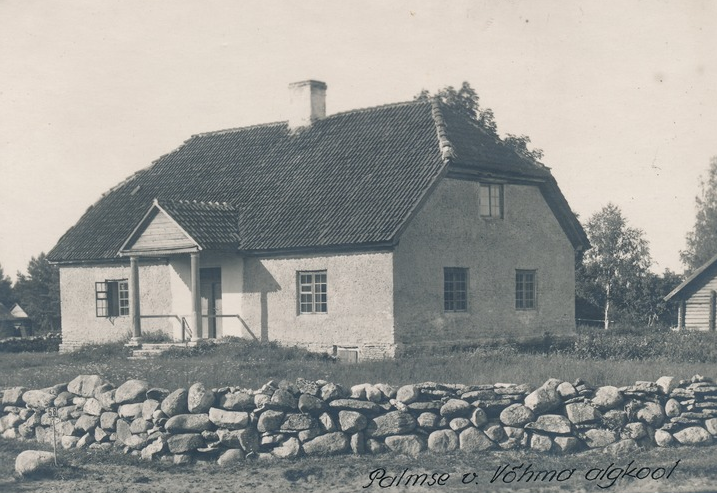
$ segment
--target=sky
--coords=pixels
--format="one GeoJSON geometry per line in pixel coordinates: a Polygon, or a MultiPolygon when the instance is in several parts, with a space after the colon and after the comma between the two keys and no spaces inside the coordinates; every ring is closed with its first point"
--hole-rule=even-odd
{"type": "Polygon", "coordinates": [[[63,0],[0,0],[0,264],[7,275],[24,272],[31,257],[48,251],[102,193],[197,133],[288,119],[288,83],[314,78],[327,83],[327,114],[411,99],[424,88],[431,91],[468,81],[480,96],[480,106],[494,110],[499,133],[525,134],[540,149],[574,212],[584,221],[611,201],[620,207],[631,226],[642,229],[650,245],[654,270],[683,271],[678,255],[695,220],[695,198],[711,157],[717,154],[717,1],[559,1],[537,0],[467,1],[305,1],[63,0]]]}

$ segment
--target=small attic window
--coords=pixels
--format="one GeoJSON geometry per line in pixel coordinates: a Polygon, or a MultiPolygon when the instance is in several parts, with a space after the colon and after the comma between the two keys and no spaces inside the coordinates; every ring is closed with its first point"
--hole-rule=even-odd
{"type": "Polygon", "coordinates": [[[137,185],[130,193],[130,195],[134,196],[140,189],[141,187],[141,185],[137,185]]]}
{"type": "Polygon", "coordinates": [[[504,193],[502,184],[481,184],[480,187],[479,203],[480,211],[480,216],[488,218],[503,218],[503,197],[504,193]]]}

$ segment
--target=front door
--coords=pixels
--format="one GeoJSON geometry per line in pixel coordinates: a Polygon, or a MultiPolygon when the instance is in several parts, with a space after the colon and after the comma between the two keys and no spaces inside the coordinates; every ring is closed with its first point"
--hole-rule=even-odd
{"type": "Polygon", "coordinates": [[[221,315],[222,311],[221,268],[202,268],[200,271],[200,289],[202,309],[202,332],[209,338],[216,338],[218,332],[221,333],[221,318],[215,315],[221,315]]]}

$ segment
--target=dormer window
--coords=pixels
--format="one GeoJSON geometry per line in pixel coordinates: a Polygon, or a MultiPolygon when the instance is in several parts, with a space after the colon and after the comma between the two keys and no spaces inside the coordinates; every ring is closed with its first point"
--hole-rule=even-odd
{"type": "Polygon", "coordinates": [[[480,216],[488,218],[503,218],[503,184],[480,184],[480,190],[479,202],[480,204],[480,216]]]}

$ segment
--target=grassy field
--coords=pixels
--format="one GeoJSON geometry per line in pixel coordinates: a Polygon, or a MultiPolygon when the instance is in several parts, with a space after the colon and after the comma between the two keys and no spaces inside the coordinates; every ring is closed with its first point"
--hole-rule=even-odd
{"type": "Polygon", "coordinates": [[[654,357],[639,359],[604,359],[587,357],[563,351],[536,354],[511,347],[481,348],[468,351],[426,355],[418,354],[397,359],[366,362],[352,365],[343,364],[326,357],[295,348],[284,348],[271,343],[254,343],[238,340],[232,342],[201,347],[191,351],[179,351],[149,360],[127,360],[125,349],[120,343],[91,347],[75,353],[0,353],[0,387],[23,386],[31,388],[40,388],[69,381],[79,374],[100,374],[117,385],[130,378],[144,378],[154,386],[171,389],[187,387],[198,380],[211,387],[234,386],[257,388],[272,379],[324,379],[348,386],[364,382],[377,383],[382,382],[396,385],[426,381],[470,384],[504,382],[539,384],[552,377],[572,381],[580,377],[594,385],[626,385],[638,380],[655,380],[664,374],[686,379],[697,373],[717,377],[717,364],[710,362],[654,357]]]}

